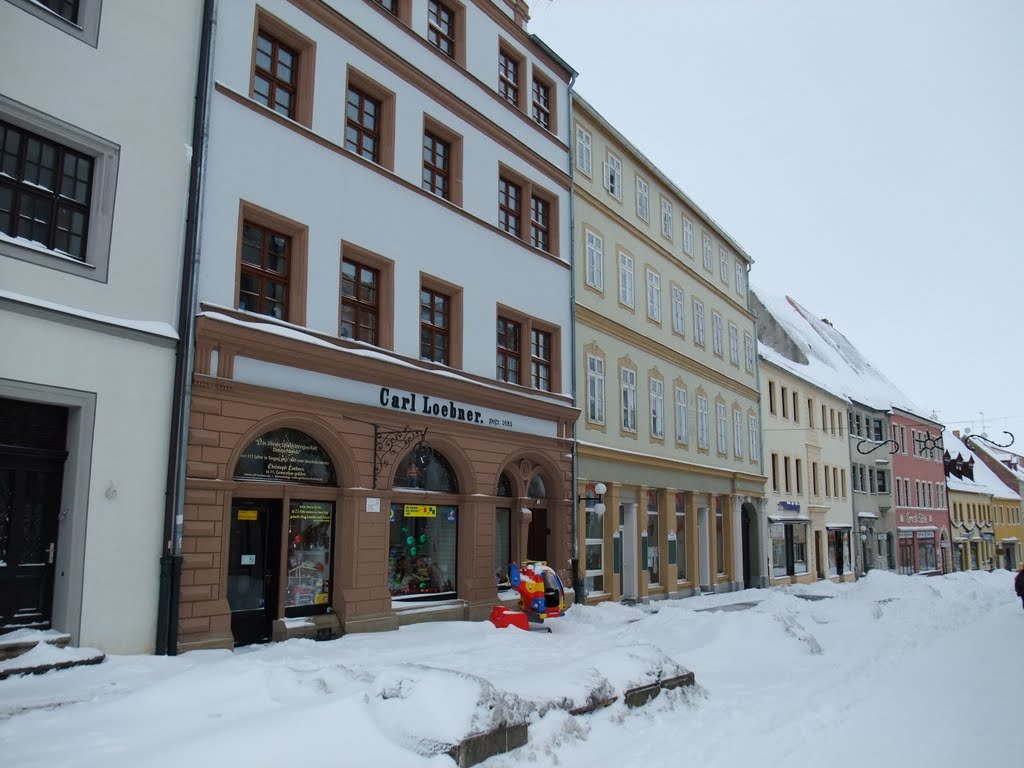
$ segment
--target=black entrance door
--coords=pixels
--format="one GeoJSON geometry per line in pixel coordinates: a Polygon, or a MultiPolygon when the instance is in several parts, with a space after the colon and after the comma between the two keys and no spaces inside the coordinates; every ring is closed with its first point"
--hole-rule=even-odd
{"type": "Polygon", "coordinates": [[[533,509],[531,521],[529,525],[527,543],[527,560],[547,561],[548,526],[546,509],[533,509]]]}
{"type": "Polygon", "coordinates": [[[279,579],[281,508],[281,501],[235,499],[232,506],[227,594],[228,602],[231,609],[231,627],[236,646],[267,642],[271,640],[272,622],[277,616],[277,603],[279,579]]]}
{"type": "Polygon", "coordinates": [[[753,524],[753,516],[750,512],[746,503],[741,506],[741,542],[742,560],[743,582],[744,588],[748,589],[753,587],[752,560],[751,552],[752,540],[751,531],[753,524]]]}
{"type": "Polygon", "coordinates": [[[0,399],[0,633],[22,627],[49,628],[51,621],[53,586],[64,467],[67,417],[66,409],[55,406],[4,399],[0,399]]]}

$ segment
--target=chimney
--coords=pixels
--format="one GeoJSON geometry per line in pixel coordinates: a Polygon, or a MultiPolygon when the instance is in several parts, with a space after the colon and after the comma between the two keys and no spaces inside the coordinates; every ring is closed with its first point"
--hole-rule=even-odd
{"type": "Polygon", "coordinates": [[[831,321],[826,318],[821,318],[821,322],[829,326],[830,327],[834,327],[831,321]]]}

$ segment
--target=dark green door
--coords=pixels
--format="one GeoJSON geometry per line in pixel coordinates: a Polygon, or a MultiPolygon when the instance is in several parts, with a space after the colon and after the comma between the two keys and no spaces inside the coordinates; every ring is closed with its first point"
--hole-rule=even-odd
{"type": "Polygon", "coordinates": [[[281,508],[281,501],[235,499],[232,506],[227,593],[231,614],[231,625],[235,646],[269,642],[271,638],[272,623],[277,616],[277,603],[279,579],[281,508]]]}

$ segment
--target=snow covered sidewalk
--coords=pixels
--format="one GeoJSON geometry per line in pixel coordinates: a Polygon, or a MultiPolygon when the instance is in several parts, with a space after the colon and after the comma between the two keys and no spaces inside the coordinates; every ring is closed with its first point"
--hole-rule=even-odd
{"type": "Polygon", "coordinates": [[[0,681],[0,752],[5,766],[210,766],[227,763],[256,767],[300,760],[340,766],[453,766],[443,747],[504,719],[530,721],[528,745],[484,764],[492,768],[518,766],[734,766],[752,763],[850,767],[881,758],[885,764],[948,766],[1001,762],[1010,747],[999,736],[1016,734],[1024,682],[1024,612],[1013,594],[1011,573],[999,572],[925,578],[876,573],[855,584],[793,588],[833,599],[802,601],[786,590],[756,591],[643,606],[573,607],[565,618],[551,621],[552,634],[493,629],[488,623],[417,624],[391,633],[349,636],[325,644],[298,640],[235,652],[197,652],[178,657],[109,657],[104,664],[0,681]],[[642,709],[628,709],[621,703],[574,718],[564,708],[585,702],[597,690],[617,693],[660,674],[686,668],[696,673],[699,689],[667,691],[642,709]],[[697,611],[712,605],[756,600],[758,604],[744,611],[697,611]]]}

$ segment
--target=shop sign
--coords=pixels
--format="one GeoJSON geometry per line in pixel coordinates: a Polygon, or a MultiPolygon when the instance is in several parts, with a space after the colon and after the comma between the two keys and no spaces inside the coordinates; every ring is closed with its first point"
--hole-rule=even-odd
{"type": "Polygon", "coordinates": [[[403,513],[404,517],[436,517],[437,513],[437,506],[431,505],[419,505],[407,504],[403,506],[403,513]]]}
{"type": "Polygon", "coordinates": [[[234,477],[241,480],[263,480],[310,483],[332,485],[336,484],[333,464],[321,446],[310,437],[296,430],[284,428],[268,432],[257,438],[243,451],[236,466],[234,477]]]}
{"type": "Polygon", "coordinates": [[[237,512],[237,519],[240,521],[254,521],[258,520],[258,510],[239,509],[237,512]]]}
{"type": "Polygon", "coordinates": [[[801,508],[800,502],[790,501],[778,501],[778,507],[783,510],[795,512],[799,512],[801,508]]]}

